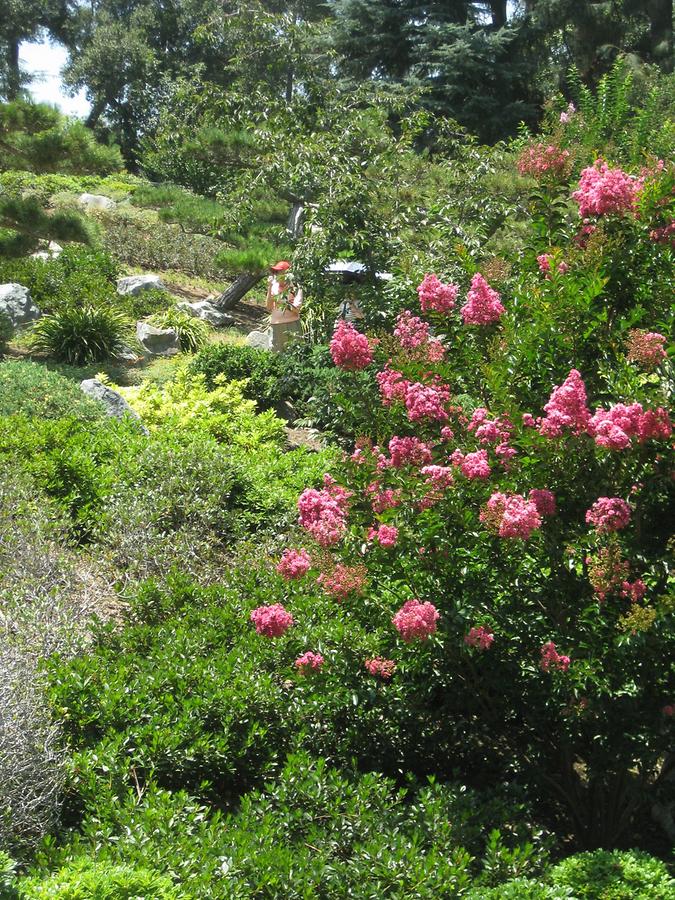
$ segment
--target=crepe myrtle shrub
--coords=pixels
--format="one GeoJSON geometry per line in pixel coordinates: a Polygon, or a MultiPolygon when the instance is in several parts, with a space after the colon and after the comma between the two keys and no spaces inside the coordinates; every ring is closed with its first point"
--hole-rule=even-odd
{"type": "MultiPolygon", "coordinates": [[[[384,366],[370,375],[380,393],[380,409],[344,461],[318,489],[307,489],[299,498],[299,523],[314,567],[296,584],[328,589],[337,576],[350,588],[335,601],[354,616],[366,605],[378,628],[389,632],[380,652],[399,667],[385,690],[398,681],[415,686],[407,694],[416,711],[415,728],[421,742],[431,714],[456,740],[448,759],[493,777],[497,771],[528,780],[553,821],[563,819],[581,847],[612,846],[625,840],[667,778],[672,763],[672,703],[673,603],[665,597],[668,532],[663,520],[674,494],[667,447],[673,430],[666,408],[666,379],[617,381],[619,395],[593,395],[576,369],[549,385],[549,400],[536,407],[491,405],[487,389],[481,400],[454,395],[453,356],[413,306],[399,317],[384,366]],[[621,531],[595,528],[589,510],[621,508],[621,531]],[[383,526],[396,530],[395,542],[377,540],[383,526]]],[[[346,372],[359,392],[363,372],[346,372]]],[[[468,323],[464,329],[493,329],[501,325],[468,323]]],[[[299,627],[302,623],[292,602],[284,603],[299,627]]],[[[500,318],[509,318],[508,299],[500,318]]]]}

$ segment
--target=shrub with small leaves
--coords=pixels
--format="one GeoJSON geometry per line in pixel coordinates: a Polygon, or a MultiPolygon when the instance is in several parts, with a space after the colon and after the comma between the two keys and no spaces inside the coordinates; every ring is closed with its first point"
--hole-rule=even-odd
{"type": "Polygon", "coordinates": [[[177,333],[182,351],[188,353],[194,353],[201,349],[207,342],[210,330],[209,325],[203,320],[175,308],[171,308],[162,313],[156,314],[150,319],[150,323],[159,328],[172,329],[177,333]]]}

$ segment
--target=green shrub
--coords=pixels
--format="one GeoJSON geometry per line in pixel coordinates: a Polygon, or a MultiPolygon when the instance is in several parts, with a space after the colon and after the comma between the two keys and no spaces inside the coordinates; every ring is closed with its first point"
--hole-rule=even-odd
{"type": "Polygon", "coordinates": [[[80,308],[72,307],[64,309],[43,317],[35,326],[32,333],[31,344],[34,350],[48,354],[57,360],[76,366],[106,360],[120,353],[123,349],[129,333],[129,323],[126,317],[118,311],[101,307],[85,306],[80,308]]]}
{"type": "Polygon", "coordinates": [[[180,310],[173,308],[153,316],[149,322],[159,328],[170,328],[177,332],[181,351],[188,353],[194,353],[201,349],[206,343],[211,329],[207,323],[198,318],[180,310]]]}
{"type": "Polygon", "coordinates": [[[518,878],[492,888],[481,888],[470,891],[466,900],[577,900],[567,888],[548,886],[540,882],[525,878],[518,878]]]}
{"type": "Polygon", "coordinates": [[[44,879],[29,878],[20,882],[20,900],[180,900],[181,895],[168,877],[150,871],[144,868],[133,868],[122,865],[118,866],[86,860],[81,860],[44,879]]]}
{"type": "Polygon", "coordinates": [[[15,864],[5,852],[0,851],[0,900],[18,900],[18,894],[15,879],[16,868],[15,864]]]}
{"type": "Polygon", "coordinates": [[[56,419],[63,416],[72,416],[76,418],[90,420],[103,417],[104,413],[102,406],[84,395],[77,384],[40,364],[27,361],[12,360],[0,363],[0,416],[8,416],[20,414],[28,418],[45,419],[56,419]]]}
{"type": "Polygon", "coordinates": [[[227,381],[238,380],[246,380],[242,391],[245,397],[255,400],[261,409],[266,409],[271,407],[282,398],[279,380],[284,367],[281,355],[243,345],[223,343],[209,346],[202,350],[190,364],[190,372],[204,374],[208,388],[214,388],[217,376],[223,376],[227,381]]]}
{"type": "Polygon", "coordinates": [[[675,880],[670,877],[664,863],[641,851],[612,851],[598,850],[572,856],[562,861],[552,869],[547,879],[555,886],[569,887],[577,900],[671,900],[675,895],[675,880]]]}
{"type": "Polygon", "coordinates": [[[244,398],[240,382],[219,383],[210,392],[206,386],[204,376],[190,374],[188,368],[180,368],[173,380],[162,386],[147,383],[140,387],[119,388],[120,391],[150,430],[169,428],[178,432],[209,434],[221,442],[231,442],[238,446],[251,450],[268,445],[281,446],[285,439],[284,424],[270,410],[256,415],[254,402],[244,398]]]}

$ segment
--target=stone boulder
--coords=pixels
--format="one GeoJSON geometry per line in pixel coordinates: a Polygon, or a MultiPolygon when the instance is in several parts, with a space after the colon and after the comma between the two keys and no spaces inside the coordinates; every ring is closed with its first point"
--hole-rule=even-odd
{"type": "Polygon", "coordinates": [[[148,289],[153,289],[164,290],[164,285],[159,275],[147,274],[145,275],[136,275],[119,278],[117,282],[117,293],[121,295],[131,295],[135,296],[148,289]]]}
{"type": "Polygon", "coordinates": [[[46,261],[58,258],[64,249],[57,243],[53,241],[50,241],[46,250],[42,250],[31,254],[31,258],[46,261]]]}
{"type": "Polygon", "coordinates": [[[0,313],[8,317],[14,328],[25,326],[41,317],[41,312],[32,300],[29,289],[17,283],[0,284],[0,313]]]}
{"type": "MultiPolygon", "coordinates": [[[[120,419],[125,416],[129,416],[140,421],[138,414],[132,409],[124,398],[116,391],[96,379],[85,379],[80,383],[80,387],[84,394],[103,404],[108,416],[120,419]]],[[[142,430],[147,434],[147,430],[145,426],[141,425],[142,430]]]]}
{"type": "Polygon", "coordinates": [[[254,330],[247,335],[246,342],[248,345],[256,349],[271,350],[272,344],[272,334],[271,329],[263,331],[254,330]]]}
{"type": "Polygon", "coordinates": [[[215,327],[221,327],[233,325],[236,320],[230,315],[221,311],[210,302],[205,299],[192,303],[185,301],[177,303],[178,308],[187,313],[203,320],[215,327]]]}
{"type": "Polygon", "coordinates": [[[138,321],[136,327],[136,336],[143,349],[149,354],[154,355],[172,356],[180,352],[180,343],[178,334],[173,328],[161,329],[144,322],[138,321]]]}
{"type": "Polygon", "coordinates": [[[109,210],[115,208],[116,202],[106,196],[87,193],[82,193],[78,199],[80,204],[87,210],[109,210]]]}

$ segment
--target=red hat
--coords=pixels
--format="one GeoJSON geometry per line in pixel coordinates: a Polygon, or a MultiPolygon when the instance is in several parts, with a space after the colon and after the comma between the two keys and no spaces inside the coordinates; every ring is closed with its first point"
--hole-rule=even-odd
{"type": "Polygon", "coordinates": [[[276,272],[281,272],[286,271],[290,269],[290,264],[288,261],[282,260],[271,266],[271,271],[276,272]]]}

